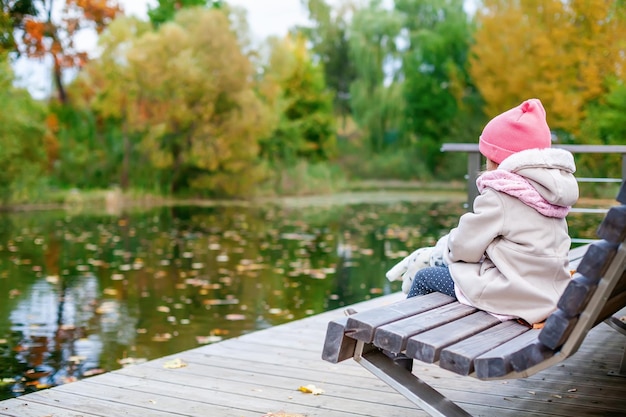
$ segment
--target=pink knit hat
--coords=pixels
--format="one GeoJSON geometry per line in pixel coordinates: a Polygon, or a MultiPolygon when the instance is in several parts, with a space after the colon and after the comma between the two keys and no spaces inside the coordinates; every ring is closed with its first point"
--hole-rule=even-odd
{"type": "Polygon", "coordinates": [[[551,147],[551,133],[546,121],[546,113],[539,99],[528,99],[518,106],[507,111],[493,118],[484,128],[479,141],[479,151],[487,158],[499,164],[506,158],[514,153],[529,149],[542,149],[551,147]]]}

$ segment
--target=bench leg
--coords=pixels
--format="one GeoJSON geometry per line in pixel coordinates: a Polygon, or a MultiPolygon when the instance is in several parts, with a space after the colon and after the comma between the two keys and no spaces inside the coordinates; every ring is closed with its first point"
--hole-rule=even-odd
{"type": "MultiPolygon", "coordinates": [[[[626,335],[626,324],[615,316],[614,316],[604,321],[611,327],[622,334],[626,335]]],[[[608,375],[611,376],[626,377],[626,344],[625,344],[623,353],[620,364],[619,370],[612,370],[608,372],[608,375]]]]}
{"type": "Polygon", "coordinates": [[[403,395],[423,410],[432,416],[443,417],[471,417],[471,415],[413,374],[407,368],[405,363],[397,363],[390,357],[371,345],[358,340],[356,348],[354,359],[373,374],[403,395]]]}
{"type": "Polygon", "coordinates": [[[612,370],[608,372],[608,375],[611,376],[625,377],[626,379],[626,345],[625,345],[620,365],[619,370],[612,370]]]}

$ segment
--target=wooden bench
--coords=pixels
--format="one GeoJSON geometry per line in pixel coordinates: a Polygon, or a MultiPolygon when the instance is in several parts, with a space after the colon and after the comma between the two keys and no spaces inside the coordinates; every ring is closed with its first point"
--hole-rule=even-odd
{"type": "MultiPolygon", "coordinates": [[[[626,182],[623,182],[616,200],[621,204],[610,209],[597,230],[598,242],[570,250],[570,267],[576,271],[558,303],[557,308],[547,319],[542,329],[533,329],[516,321],[502,322],[485,312],[459,303],[454,299],[439,292],[403,300],[389,305],[361,312],[347,311],[347,316],[329,323],[324,344],[322,359],[334,363],[352,358],[432,416],[470,416],[467,412],[420,379],[412,370],[414,359],[433,364],[455,373],[484,380],[527,377],[562,361],[575,353],[591,328],[604,321],[626,336],[626,324],[614,315],[626,305],[626,182]]],[[[613,375],[626,376],[626,348],[619,368],[613,375]]]]}

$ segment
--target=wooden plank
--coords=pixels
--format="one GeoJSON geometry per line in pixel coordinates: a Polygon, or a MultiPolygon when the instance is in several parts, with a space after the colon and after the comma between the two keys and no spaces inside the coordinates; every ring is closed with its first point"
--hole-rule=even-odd
{"type": "Polygon", "coordinates": [[[547,319],[544,326],[539,335],[540,342],[550,349],[554,350],[563,345],[563,344],[571,333],[575,325],[578,321],[578,316],[570,317],[561,310],[555,310],[547,319]]]}
{"type": "Polygon", "coordinates": [[[403,300],[392,305],[360,312],[353,315],[349,316],[346,326],[346,331],[353,338],[368,343],[372,342],[376,328],[394,321],[428,311],[446,304],[453,303],[455,299],[441,293],[435,292],[426,295],[403,300]]]}
{"type": "Polygon", "coordinates": [[[597,287],[597,280],[592,280],[578,273],[576,273],[561,296],[557,304],[557,308],[561,309],[566,317],[573,317],[580,313],[586,306],[593,293],[597,287]]]}
{"type": "Polygon", "coordinates": [[[525,347],[539,343],[537,338],[540,331],[531,329],[503,344],[478,356],[474,362],[474,366],[477,378],[485,380],[495,378],[500,378],[514,371],[512,364],[512,357],[525,347]]]}
{"type": "Polygon", "coordinates": [[[405,349],[408,338],[417,334],[468,315],[477,311],[477,309],[457,302],[454,302],[411,317],[406,318],[383,326],[376,329],[373,344],[382,349],[395,353],[400,353],[405,349]]]}
{"type": "Polygon", "coordinates": [[[345,331],[348,317],[345,317],[340,319],[329,321],[324,342],[322,355],[322,359],[332,363],[338,363],[354,356],[356,345],[356,340],[347,336],[345,331]]]}
{"type": "Polygon", "coordinates": [[[452,344],[474,335],[490,327],[497,325],[500,321],[493,316],[483,311],[477,311],[477,312],[463,318],[409,338],[406,349],[407,356],[429,363],[433,363],[439,360],[439,355],[442,349],[452,344]]]}
{"type": "Polygon", "coordinates": [[[50,406],[29,401],[25,401],[19,398],[15,399],[10,399],[0,402],[0,416],[19,417],[54,417],[58,416],[69,417],[98,417],[103,415],[101,414],[93,414],[76,411],[60,406],[53,413],[50,406]]]}
{"type": "Polygon", "coordinates": [[[577,268],[577,272],[587,277],[589,280],[596,281],[600,280],[605,274],[617,251],[619,245],[603,240],[591,244],[577,268]]]}
{"type": "Polygon", "coordinates": [[[506,342],[519,335],[527,332],[530,328],[514,321],[510,320],[498,324],[462,341],[443,349],[440,356],[440,367],[464,376],[474,372],[474,359],[480,355],[506,342]]]}
{"type": "MultiPolygon", "coordinates": [[[[294,414],[310,415],[315,412],[319,415],[325,411],[333,410],[336,416],[350,417],[350,412],[342,410],[329,396],[314,396],[299,391],[296,383],[286,388],[272,383],[272,377],[267,377],[268,382],[258,383],[259,379],[229,383],[223,380],[207,380],[199,376],[195,377],[185,373],[183,368],[180,372],[159,373],[169,378],[155,378],[159,371],[155,369],[148,379],[134,378],[130,384],[129,379],[119,375],[109,375],[97,382],[89,381],[81,387],[81,394],[87,397],[95,397],[105,389],[108,396],[123,405],[130,405],[136,402],[148,402],[148,409],[156,409],[175,415],[195,417],[211,416],[218,414],[233,416],[250,415],[261,416],[269,412],[287,412],[294,414]]],[[[343,409],[359,407],[358,400],[347,399],[343,409]]],[[[374,412],[381,412],[384,407],[372,405],[374,412]]],[[[72,387],[68,385],[63,388],[69,391],[72,387]]]]}
{"type": "MultiPolygon", "coordinates": [[[[114,417],[142,416],[149,415],[152,417],[173,417],[172,413],[162,411],[156,406],[150,404],[149,400],[142,398],[136,398],[130,403],[121,403],[110,397],[109,392],[105,392],[101,389],[94,396],[83,393],[77,393],[65,392],[69,387],[78,388],[73,384],[66,384],[54,388],[54,390],[47,390],[36,392],[20,398],[17,401],[28,404],[36,404],[42,406],[47,406],[53,409],[58,407],[62,408],[58,415],[68,415],[65,413],[85,413],[99,416],[114,417]]],[[[81,389],[89,390],[89,384],[81,384],[81,389]]],[[[153,401],[158,398],[152,395],[151,400],[153,401]]]]}
{"type": "Polygon", "coordinates": [[[626,205],[620,205],[622,206],[611,207],[597,230],[597,235],[601,238],[612,243],[622,243],[626,238],[626,205]]]}

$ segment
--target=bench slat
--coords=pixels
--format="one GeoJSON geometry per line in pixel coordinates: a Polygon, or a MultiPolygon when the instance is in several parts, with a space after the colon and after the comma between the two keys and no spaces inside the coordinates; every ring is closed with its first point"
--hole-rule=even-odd
{"type": "Polygon", "coordinates": [[[555,355],[555,351],[544,345],[537,336],[537,341],[529,341],[529,343],[521,349],[511,355],[510,362],[512,367],[515,372],[523,372],[555,355]]]}
{"type": "Polygon", "coordinates": [[[376,329],[381,326],[392,322],[401,319],[433,309],[456,301],[454,298],[438,292],[435,292],[422,296],[420,302],[416,302],[411,299],[406,299],[393,304],[375,309],[357,313],[348,317],[346,328],[346,332],[350,333],[350,337],[367,343],[371,343],[376,329]]]}
{"type": "Polygon", "coordinates": [[[374,341],[374,345],[382,349],[395,353],[399,353],[405,349],[408,338],[425,331],[468,315],[477,311],[476,308],[455,302],[434,309],[418,315],[410,317],[382,326],[375,331],[374,341]]]}
{"type": "Polygon", "coordinates": [[[577,272],[585,276],[590,280],[597,281],[604,276],[617,251],[619,244],[607,242],[608,241],[599,241],[591,244],[577,268],[577,272]]]}
{"type": "Polygon", "coordinates": [[[501,323],[460,342],[452,345],[442,350],[440,357],[440,367],[454,372],[461,375],[468,375],[474,371],[474,359],[480,355],[530,330],[530,328],[515,321],[510,320],[501,323]]]}
{"type": "Polygon", "coordinates": [[[477,311],[475,313],[439,327],[414,336],[407,341],[406,354],[408,356],[429,363],[433,363],[439,360],[439,356],[442,349],[448,346],[496,325],[501,322],[497,318],[483,311],[477,311]]]}
{"type": "Polygon", "coordinates": [[[474,361],[474,366],[477,378],[482,379],[490,379],[503,377],[514,370],[511,362],[513,355],[517,354],[520,350],[529,345],[539,343],[537,338],[540,331],[531,329],[526,332],[495,348],[477,357],[474,361]]]}
{"type": "Polygon", "coordinates": [[[548,317],[544,326],[539,335],[539,340],[547,347],[554,350],[562,345],[571,333],[578,320],[578,316],[569,316],[561,310],[557,310],[548,317]]]}
{"type": "Polygon", "coordinates": [[[345,328],[348,318],[349,317],[343,317],[329,322],[327,328],[322,355],[322,359],[333,363],[337,363],[353,357],[356,346],[356,340],[346,335],[345,328]]]}
{"type": "Polygon", "coordinates": [[[557,308],[561,309],[567,317],[572,317],[580,313],[586,306],[593,293],[597,287],[597,282],[577,273],[571,280],[557,303],[557,308]]]}
{"type": "Polygon", "coordinates": [[[597,235],[601,238],[613,243],[620,243],[626,239],[626,205],[611,207],[597,230],[597,235]]]}

